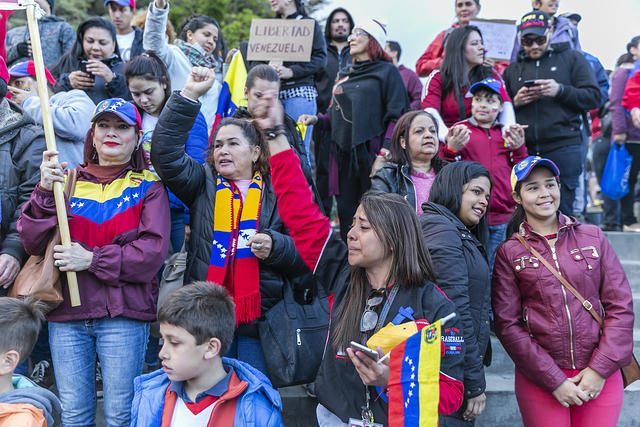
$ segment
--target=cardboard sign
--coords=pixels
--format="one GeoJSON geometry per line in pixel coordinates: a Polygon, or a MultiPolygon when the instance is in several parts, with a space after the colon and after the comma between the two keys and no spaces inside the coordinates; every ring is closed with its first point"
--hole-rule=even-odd
{"type": "Polygon", "coordinates": [[[470,25],[475,25],[481,30],[485,49],[487,50],[486,57],[495,60],[510,61],[515,41],[517,31],[516,20],[486,19],[475,19],[470,21],[470,25]]]}
{"type": "Polygon", "coordinates": [[[247,61],[275,61],[298,62],[310,62],[315,22],[311,19],[288,20],[284,19],[252,19],[247,55],[247,61]]]}

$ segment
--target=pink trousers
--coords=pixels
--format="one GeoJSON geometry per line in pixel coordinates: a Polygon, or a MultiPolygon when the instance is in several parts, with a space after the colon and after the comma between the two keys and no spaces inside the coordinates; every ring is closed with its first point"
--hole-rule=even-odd
{"type": "MultiPolygon", "coordinates": [[[[621,373],[617,371],[606,380],[602,391],[598,397],[585,403],[581,406],[572,405],[568,408],[561,405],[550,392],[540,387],[529,380],[516,369],[515,374],[515,392],[522,418],[525,427],[616,427],[623,402],[624,391],[621,373]]],[[[570,378],[578,374],[580,370],[562,370],[570,378]]]]}

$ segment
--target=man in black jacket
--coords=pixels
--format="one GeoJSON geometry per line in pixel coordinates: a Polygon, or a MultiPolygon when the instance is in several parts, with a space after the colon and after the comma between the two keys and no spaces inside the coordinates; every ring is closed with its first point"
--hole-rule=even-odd
{"type": "MultiPolygon", "coordinates": [[[[318,113],[325,114],[331,101],[332,91],[338,71],[352,62],[352,57],[349,51],[349,44],[347,39],[354,26],[354,21],[348,11],[340,7],[333,10],[327,18],[325,29],[325,36],[327,48],[327,66],[315,75],[315,82],[318,95],[316,100],[318,113]]],[[[328,174],[330,150],[330,132],[314,127],[313,135],[316,163],[316,182],[322,201],[324,212],[329,216],[332,206],[332,198],[329,194],[329,185],[328,174]]]]}
{"type": "Polygon", "coordinates": [[[583,166],[583,122],[581,116],[585,112],[599,107],[601,96],[593,71],[581,53],[571,49],[568,43],[550,45],[552,32],[550,16],[540,11],[534,11],[522,16],[519,27],[519,35],[522,48],[519,53],[517,62],[513,63],[505,70],[504,77],[506,87],[513,101],[518,123],[529,126],[525,133],[527,148],[530,154],[543,156],[554,161],[560,169],[561,191],[560,211],[572,215],[576,189],[583,166]]]}

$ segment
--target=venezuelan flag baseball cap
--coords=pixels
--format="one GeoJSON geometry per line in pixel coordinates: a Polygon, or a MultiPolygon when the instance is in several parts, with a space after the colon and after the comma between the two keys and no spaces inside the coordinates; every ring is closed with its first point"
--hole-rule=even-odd
{"type": "Polygon", "coordinates": [[[469,92],[473,95],[479,88],[483,87],[498,94],[504,103],[504,89],[500,81],[496,79],[492,78],[486,78],[483,80],[475,83],[470,87],[469,92]]]}
{"type": "Polygon", "coordinates": [[[554,162],[548,159],[537,156],[528,156],[528,157],[516,164],[513,168],[511,174],[511,186],[513,191],[515,191],[516,184],[527,178],[535,167],[542,166],[550,170],[555,176],[559,178],[560,172],[554,162]]]}
{"type": "Polygon", "coordinates": [[[518,27],[521,37],[530,34],[541,36],[545,34],[548,29],[552,26],[551,17],[544,12],[535,10],[524,15],[521,19],[518,27]]]}
{"type": "Polygon", "coordinates": [[[126,123],[130,125],[136,125],[140,129],[142,128],[140,115],[137,109],[132,103],[120,98],[110,98],[102,101],[97,105],[91,120],[92,124],[99,118],[105,114],[110,113],[117,115],[120,118],[126,123]]]}
{"type": "MultiPolygon", "coordinates": [[[[12,66],[8,70],[11,77],[36,77],[35,63],[31,60],[29,61],[19,63],[12,66]]],[[[45,75],[48,82],[51,86],[55,86],[56,81],[51,74],[45,66],[45,75]]]]}

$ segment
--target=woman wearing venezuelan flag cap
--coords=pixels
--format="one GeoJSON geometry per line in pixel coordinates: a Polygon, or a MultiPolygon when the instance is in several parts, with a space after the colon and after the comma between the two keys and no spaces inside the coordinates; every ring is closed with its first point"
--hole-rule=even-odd
{"type": "Polygon", "coordinates": [[[525,426],[616,426],[623,399],[623,383],[620,368],[629,364],[632,356],[633,324],[632,294],[622,266],[603,232],[596,226],[583,224],[559,211],[560,195],[559,170],[551,160],[535,156],[530,156],[514,166],[511,179],[514,199],[517,205],[507,230],[508,239],[498,248],[493,275],[492,298],[496,334],[515,363],[515,392],[525,426]]]}
{"type": "MultiPolygon", "coordinates": [[[[64,409],[62,420],[63,425],[91,425],[95,422],[96,402],[96,358],[100,364],[103,378],[105,417],[108,425],[128,425],[133,394],[133,379],[141,374],[150,321],[155,320],[158,291],[158,272],[168,252],[170,225],[168,195],[159,179],[148,170],[141,145],[140,117],[134,105],[120,98],[111,98],[98,103],[85,141],[84,162],[78,167],[74,191],[66,202],[72,246],[54,246],[54,265],[62,272],[77,271],[81,306],[71,306],[65,275],[61,275],[64,301],[46,316],[49,323],[49,338],[57,386],[64,409]]],[[[58,163],[55,151],[45,151],[40,169],[41,179],[22,211],[18,224],[18,231],[27,252],[32,255],[42,255],[57,224],[56,211],[52,189],[54,182],[64,182],[66,162],[58,163]]]]}

